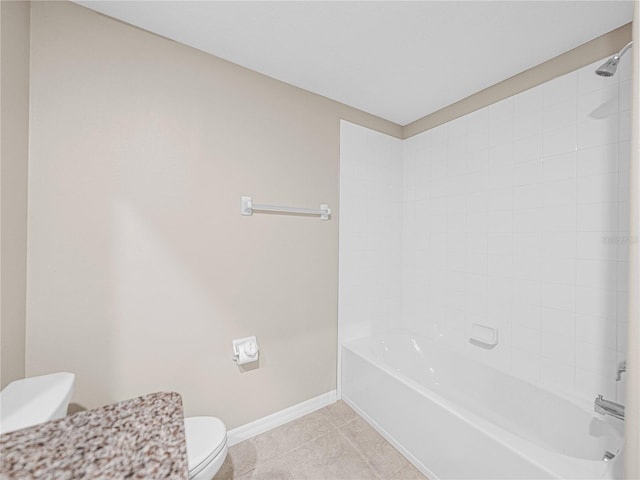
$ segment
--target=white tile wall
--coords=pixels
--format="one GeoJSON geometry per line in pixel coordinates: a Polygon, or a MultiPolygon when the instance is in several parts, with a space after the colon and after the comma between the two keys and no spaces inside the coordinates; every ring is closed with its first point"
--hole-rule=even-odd
{"type": "Polygon", "coordinates": [[[416,153],[404,162],[403,281],[403,310],[406,327],[430,335],[437,324],[441,338],[467,354],[526,379],[545,383],[588,398],[600,393],[616,398],[615,366],[619,358],[624,356],[625,315],[618,307],[626,303],[626,252],[627,210],[625,143],[629,112],[629,86],[624,75],[602,78],[593,73],[599,62],[512,97],[439,128],[438,137],[456,136],[457,149],[439,149],[437,157],[432,155],[434,133],[429,131],[405,141],[405,149],[416,153]],[[466,336],[472,321],[500,327],[501,347],[487,352],[470,345],[466,336]],[[441,222],[451,227],[439,233],[437,241],[446,245],[444,264],[439,263],[426,246],[434,237],[431,215],[423,214],[436,198],[441,222]],[[450,295],[454,287],[459,300],[443,307],[444,318],[434,319],[428,307],[420,299],[450,295]],[[421,175],[416,167],[427,162],[431,169],[447,173],[437,179],[421,175]],[[455,197],[440,187],[448,181],[464,186],[455,197]],[[447,329],[447,321],[455,313],[457,323],[464,322],[465,329],[447,329]],[[466,224],[460,225],[463,201],[466,197],[466,224]],[[414,196],[423,201],[420,211],[411,206],[414,196]],[[437,164],[455,162],[456,169],[437,164]],[[460,134],[460,124],[467,127],[466,134],[460,134]],[[458,280],[455,285],[450,281],[454,272],[458,280]],[[415,150],[417,142],[426,147],[415,150]],[[450,202],[455,202],[454,215],[450,202]]]}
{"type": "Polygon", "coordinates": [[[362,336],[376,330],[401,326],[425,335],[437,336],[465,354],[530,381],[540,382],[589,399],[599,393],[614,398],[624,390],[615,381],[615,364],[625,356],[626,328],[628,218],[628,120],[630,108],[630,70],[622,67],[615,77],[603,78],[593,73],[599,62],[403,141],[344,122],[341,131],[340,270],[339,328],[341,339],[362,336]],[[498,327],[501,343],[493,350],[478,349],[467,341],[473,322],[498,327]]]}
{"type": "MultiPolygon", "coordinates": [[[[339,232],[339,323],[341,341],[368,335],[377,331],[388,329],[400,323],[401,297],[401,259],[402,173],[402,142],[392,137],[343,121],[341,125],[341,146],[339,232]]],[[[416,171],[422,171],[425,165],[414,165],[416,171]]]]}

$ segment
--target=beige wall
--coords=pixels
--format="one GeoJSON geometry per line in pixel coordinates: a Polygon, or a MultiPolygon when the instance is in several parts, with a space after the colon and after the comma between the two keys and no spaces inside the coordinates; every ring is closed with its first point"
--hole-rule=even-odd
{"type": "Polygon", "coordinates": [[[630,295],[629,304],[629,327],[626,381],[627,386],[625,403],[626,407],[625,430],[625,479],[640,479],[640,457],[638,453],[640,449],[640,299],[638,293],[640,289],[640,245],[638,241],[640,234],[640,47],[640,3],[636,0],[634,4],[633,38],[634,46],[628,53],[632,56],[634,68],[631,153],[630,172],[630,203],[631,207],[630,230],[630,270],[629,289],[636,295],[630,295]]]}
{"type": "Polygon", "coordinates": [[[403,138],[410,137],[487,106],[585,66],[618,51],[631,40],[632,33],[631,22],[563,54],[474,94],[442,109],[413,122],[403,127],[403,138]]]}
{"type": "Polygon", "coordinates": [[[29,2],[0,2],[0,69],[1,73],[0,88],[0,203],[1,207],[0,238],[0,389],[11,381],[24,377],[25,369],[25,315],[27,235],[27,187],[29,88],[29,2]]]}
{"type": "Polygon", "coordinates": [[[216,414],[233,428],[336,388],[339,122],[342,118],[399,136],[401,127],[69,3],[35,2],[32,7],[31,94],[27,364],[28,376],[63,369],[78,374],[74,401],[91,407],[158,390],[175,390],[182,393],[187,414],[216,414]],[[257,214],[248,218],[239,214],[241,195],[252,195],[256,202],[314,207],[327,202],[336,213],[330,221],[297,216],[257,214]],[[261,348],[260,368],[241,372],[231,358],[231,339],[256,334],[261,348]]]}

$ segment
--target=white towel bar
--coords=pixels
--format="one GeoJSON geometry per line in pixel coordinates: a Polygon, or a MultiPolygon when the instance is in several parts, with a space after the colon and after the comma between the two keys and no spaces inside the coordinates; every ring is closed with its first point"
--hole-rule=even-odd
{"type": "Polygon", "coordinates": [[[314,209],[284,206],[261,204],[253,204],[252,197],[246,196],[241,196],[241,215],[250,216],[255,211],[280,212],[287,213],[295,213],[307,215],[319,215],[321,220],[328,220],[331,214],[331,210],[327,204],[321,204],[319,209],[314,209]]]}

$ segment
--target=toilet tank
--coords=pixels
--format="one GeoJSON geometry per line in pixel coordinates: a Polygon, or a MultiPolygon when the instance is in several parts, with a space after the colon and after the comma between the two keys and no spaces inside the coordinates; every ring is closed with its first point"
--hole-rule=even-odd
{"type": "Polygon", "coordinates": [[[48,421],[64,417],[72,394],[75,375],[67,372],[61,372],[40,376],[27,378],[10,383],[5,389],[0,392],[0,433],[5,433],[39,424],[48,421]]]}

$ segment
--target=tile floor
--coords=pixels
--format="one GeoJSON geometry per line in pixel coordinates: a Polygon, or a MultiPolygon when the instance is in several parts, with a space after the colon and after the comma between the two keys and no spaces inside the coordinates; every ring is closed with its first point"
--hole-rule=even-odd
{"type": "Polygon", "coordinates": [[[345,403],[338,402],[229,448],[227,459],[213,480],[351,480],[426,480],[424,476],[345,403]]]}

